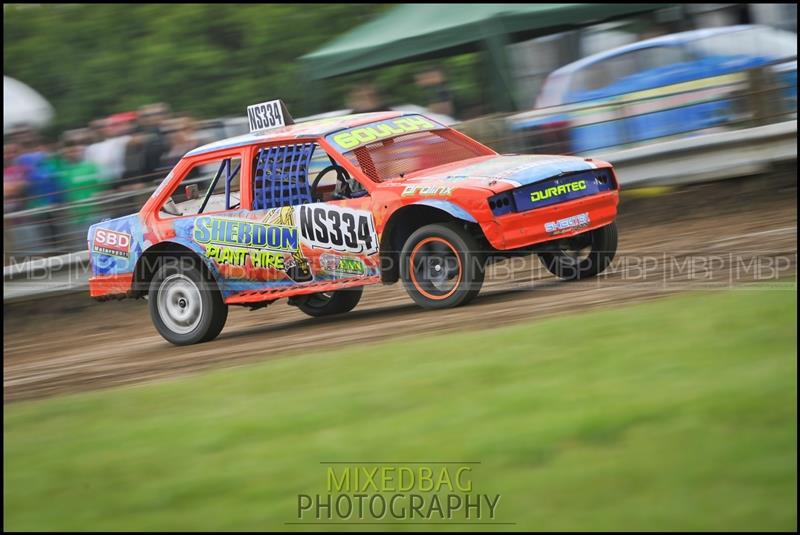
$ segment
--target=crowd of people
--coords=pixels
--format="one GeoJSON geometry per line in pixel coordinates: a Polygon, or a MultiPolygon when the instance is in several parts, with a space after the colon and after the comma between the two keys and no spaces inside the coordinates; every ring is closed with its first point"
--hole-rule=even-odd
{"type": "MultiPolygon", "coordinates": [[[[57,139],[48,139],[32,129],[20,128],[4,136],[4,234],[13,241],[27,244],[61,244],[60,237],[69,234],[75,242],[90,224],[103,218],[122,215],[143,198],[136,195],[119,196],[128,199],[128,205],[93,201],[108,198],[108,193],[140,190],[144,197],[188,151],[208,141],[214,141],[198,122],[187,116],[173,114],[165,103],[145,105],[136,111],[124,112],[92,121],[87,127],[66,131],[57,139]]],[[[415,82],[424,92],[430,112],[453,114],[453,98],[442,70],[436,66],[419,72],[415,82]]],[[[367,112],[387,109],[378,89],[371,81],[353,86],[347,101],[353,112],[367,112]]]]}
{"type": "Polygon", "coordinates": [[[144,190],[162,178],[186,152],[197,146],[201,142],[196,134],[195,121],[189,117],[172,115],[167,105],[159,103],[144,106],[134,112],[119,113],[92,121],[88,127],[64,132],[58,140],[49,140],[31,129],[18,129],[4,137],[4,214],[22,213],[19,220],[37,225],[36,233],[39,241],[55,236],[59,231],[56,217],[49,213],[48,208],[65,205],[66,212],[61,219],[68,220],[72,227],[86,227],[101,211],[88,202],[110,192],[144,190]],[[28,217],[22,211],[38,208],[28,217]]]}
{"type": "Polygon", "coordinates": [[[147,185],[176,163],[185,152],[196,146],[193,120],[187,117],[172,117],[166,104],[151,104],[133,112],[118,113],[92,122],[88,127],[64,132],[58,141],[47,140],[36,132],[28,129],[20,129],[6,137],[4,147],[4,208],[6,213],[19,210],[87,199],[101,192],[137,189],[147,185]]]}

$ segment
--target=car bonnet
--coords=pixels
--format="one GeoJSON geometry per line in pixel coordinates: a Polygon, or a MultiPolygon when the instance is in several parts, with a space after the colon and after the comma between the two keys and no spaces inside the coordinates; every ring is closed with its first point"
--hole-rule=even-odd
{"type": "Polygon", "coordinates": [[[431,173],[422,173],[401,182],[405,184],[416,184],[447,185],[459,187],[473,187],[491,190],[495,193],[539,182],[563,174],[594,169],[598,167],[597,163],[580,157],[549,155],[498,155],[470,161],[464,165],[458,166],[449,165],[443,170],[435,170],[431,173]]]}

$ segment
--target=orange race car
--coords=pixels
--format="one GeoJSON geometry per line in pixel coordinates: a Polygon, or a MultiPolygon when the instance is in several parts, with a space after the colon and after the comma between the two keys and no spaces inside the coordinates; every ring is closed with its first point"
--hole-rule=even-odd
{"type": "Polygon", "coordinates": [[[480,291],[487,259],[522,253],[538,253],[547,269],[564,280],[593,276],[604,270],[615,256],[618,185],[611,164],[586,158],[543,155],[501,155],[474,140],[421,115],[393,112],[360,114],[295,124],[280,100],[249,106],[250,134],[202,146],[186,154],[136,214],[95,224],[87,232],[91,263],[90,293],[95,298],[146,297],[155,327],[164,338],[175,344],[189,344],[214,339],[224,326],[229,305],[264,306],[282,297],[314,317],[350,311],[359,301],[364,284],[402,281],[413,301],[426,308],[454,307],[468,302],[480,291]]]}

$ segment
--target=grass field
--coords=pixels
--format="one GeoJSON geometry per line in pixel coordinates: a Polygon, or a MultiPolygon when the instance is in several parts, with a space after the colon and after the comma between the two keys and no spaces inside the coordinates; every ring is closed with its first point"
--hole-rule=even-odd
{"type": "MultiPolygon", "coordinates": [[[[496,520],[514,524],[490,526],[497,530],[728,529],[794,530],[797,526],[797,383],[795,290],[743,290],[686,295],[635,306],[561,317],[511,327],[453,335],[396,340],[390,343],[270,361],[172,381],[4,406],[4,527],[9,530],[203,529],[224,530],[344,529],[340,526],[295,526],[298,495],[325,492],[325,461],[479,461],[472,478],[475,491],[501,494],[496,520]]],[[[382,528],[404,530],[426,528],[395,523],[382,528]]],[[[461,525],[451,529],[491,529],[461,525]]],[[[265,339],[264,344],[288,342],[265,339]]]]}

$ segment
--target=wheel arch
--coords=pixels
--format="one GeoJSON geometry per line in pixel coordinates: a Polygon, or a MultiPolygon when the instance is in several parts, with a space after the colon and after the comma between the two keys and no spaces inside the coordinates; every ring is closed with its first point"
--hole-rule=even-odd
{"type": "Polygon", "coordinates": [[[431,200],[426,200],[402,207],[393,212],[386,224],[381,235],[380,247],[381,265],[381,280],[385,283],[392,283],[398,281],[400,276],[399,263],[399,254],[405,242],[412,233],[422,227],[429,224],[451,222],[460,222],[481,241],[486,241],[482,230],[474,217],[461,207],[447,201],[431,200]]]}
{"type": "Polygon", "coordinates": [[[213,282],[217,283],[219,274],[210,261],[205,257],[186,245],[172,241],[163,241],[152,246],[142,253],[136,263],[134,270],[134,275],[131,289],[132,297],[142,297],[147,294],[150,282],[164,257],[178,257],[189,258],[195,261],[199,261],[202,270],[213,282]]]}

